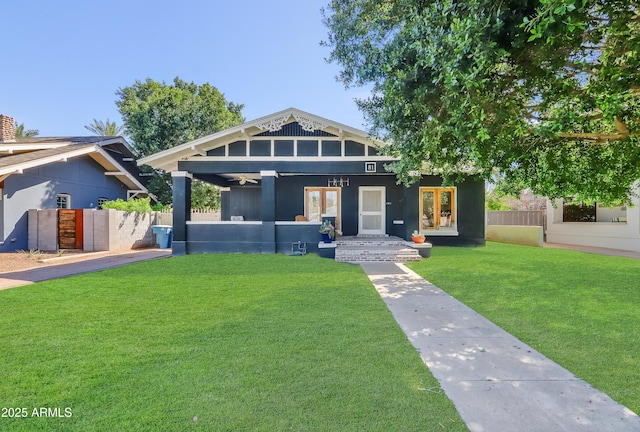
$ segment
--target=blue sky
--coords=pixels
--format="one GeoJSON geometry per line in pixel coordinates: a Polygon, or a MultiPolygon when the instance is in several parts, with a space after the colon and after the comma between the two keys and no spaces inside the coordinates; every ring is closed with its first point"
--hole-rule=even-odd
{"type": "Polygon", "coordinates": [[[207,82],[216,87],[231,101],[244,104],[244,118],[251,120],[291,107],[295,107],[364,130],[364,119],[352,99],[366,95],[366,89],[345,90],[343,85],[335,80],[339,67],[325,62],[330,50],[319,45],[328,32],[322,23],[320,10],[329,0],[201,0],[166,1],[162,0],[101,0],[95,1],[45,0],[6,1],[2,8],[3,64],[0,70],[0,114],[10,115],[30,129],[38,129],[41,136],[80,135],[91,134],[84,127],[95,119],[122,122],[115,103],[117,90],[148,78],[169,83],[177,76],[186,81],[202,84],[207,82]]]}

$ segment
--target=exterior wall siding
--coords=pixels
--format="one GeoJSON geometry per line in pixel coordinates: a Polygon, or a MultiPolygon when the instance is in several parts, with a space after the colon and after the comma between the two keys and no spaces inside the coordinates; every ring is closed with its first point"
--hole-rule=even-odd
{"type": "Polygon", "coordinates": [[[231,220],[231,216],[242,216],[245,221],[261,221],[261,188],[253,186],[241,186],[239,187],[232,187],[230,195],[228,216],[223,220],[231,220]]]}
{"type": "Polygon", "coordinates": [[[90,157],[86,156],[70,159],[66,162],[61,162],[27,170],[22,174],[14,174],[5,179],[3,193],[3,224],[0,241],[0,253],[28,248],[28,223],[27,210],[32,209],[56,209],[56,194],[65,193],[71,195],[71,208],[96,208],[98,197],[104,197],[111,200],[118,198],[126,199],[127,193],[126,187],[114,176],[105,176],[103,168],[90,157]]]}
{"type": "MultiPolygon", "coordinates": [[[[358,215],[359,187],[364,186],[384,186],[386,190],[386,233],[409,240],[412,231],[418,227],[419,215],[419,186],[441,186],[442,178],[435,176],[425,176],[420,183],[407,187],[396,184],[395,176],[389,175],[342,176],[349,177],[349,186],[341,189],[341,227],[344,236],[358,235],[358,215]]],[[[438,245],[478,246],[485,244],[485,223],[484,182],[470,178],[457,185],[457,198],[458,236],[428,236],[431,243],[438,245]]],[[[304,215],[305,187],[325,187],[333,175],[312,175],[308,176],[281,176],[276,179],[276,221],[294,221],[297,215],[304,215]]],[[[223,220],[228,220],[231,215],[243,216],[245,221],[261,221],[261,191],[259,187],[234,186],[230,188],[228,201],[231,206],[230,210],[225,209],[225,200],[223,200],[223,220]]],[[[308,227],[295,230],[276,225],[276,250],[281,253],[290,250],[291,243],[297,241],[307,242],[310,251],[317,247],[318,236],[317,228],[310,231],[308,227]],[[309,246],[315,242],[316,246],[309,246]]],[[[224,245],[225,252],[240,252],[237,246],[224,245]]],[[[206,233],[200,232],[197,237],[188,237],[188,239],[196,238],[200,241],[206,233]]],[[[240,243],[251,243],[251,240],[240,237],[240,243]]],[[[200,245],[197,250],[205,251],[204,246],[200,245]]],[[[249,244],[243,244],[242,249],[249,248],[249,244]]],[[[260,238],[256,238],[254,242],[256,247],[260,238]]]]}

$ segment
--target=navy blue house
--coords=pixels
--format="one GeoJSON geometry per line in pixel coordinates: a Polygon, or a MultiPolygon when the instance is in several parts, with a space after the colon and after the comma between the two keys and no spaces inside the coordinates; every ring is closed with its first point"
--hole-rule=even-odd
{"type": "Polygon", "coordinates": [[[322,220],[331,219],[342,236],[395,236],[409,240],[414,229],[424,233],[432,244],[484,245],[484,182],[471,177],[453,187],[442,187],[441,177],[426,174],[409,187],[397,184],[396,176],[384,168],[393,159],[378,152],[386,143],[371,138],[366,132],[292,108],[198,139],[147,157],[137,163],[172,172],[174,222],[173,255],[216,252],[273,253],[290,251],[292,242],[307,242],[310,251],[316,251],[320,235],[318,231],[322,220]],[[193,178],[219,185],[222,197],[221,222],[190,222],[190,186],[193,178]]]}
{"type": "Polygon", "coordinates": [[[121,137],[92,136],[88,137],[47,137],[15,138],[13,118],[0,114],[0,253],[28,248],[28,209],[71,209],[98,208],[103,201],[147,195],[147,190],[138,177],[139,171],[128,143],[121,137]]]}

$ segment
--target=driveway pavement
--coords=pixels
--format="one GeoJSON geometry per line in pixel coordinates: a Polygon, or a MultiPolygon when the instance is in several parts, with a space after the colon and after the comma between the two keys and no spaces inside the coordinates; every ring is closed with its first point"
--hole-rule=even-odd
{"type": "Polygon", "coordinates": [[[362,267],[373,283],[395,318],[457,409],[471,431],[476,432],[591,431],[595,432],[612,431],[620,432],[640,431],[640,418],[628,409],[500,328],[401,264],[385,263],[361,263],[362,267]]]}
{"type": "Polygon", "coordinates": [[[141,261],[171,256],[171,249],[138,249],[115,254],[111,253],[106,255],[86,254],[85,259],[77,260],[73,262],[67,263],[63,261],[59,264],[19,271],[6,273],[0,273],[0,290],[15,287],[26,285],[45,280],[65,277],[78,274],[97,271],[129,264],[141,261]]]}

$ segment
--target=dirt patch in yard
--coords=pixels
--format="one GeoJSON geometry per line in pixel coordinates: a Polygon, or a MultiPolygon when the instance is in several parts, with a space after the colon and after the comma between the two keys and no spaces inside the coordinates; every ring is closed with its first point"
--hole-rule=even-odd
{"type": "Polygon", "coordinates": [[[79,251],[66,251],[61,254],[53,252],[29,251],[21,251],[19,252],[14,252],[0,253],[0,273],[12,272],[47,266],[64,262],[70,262],[83,259],[86,255],[79,251]]]}

